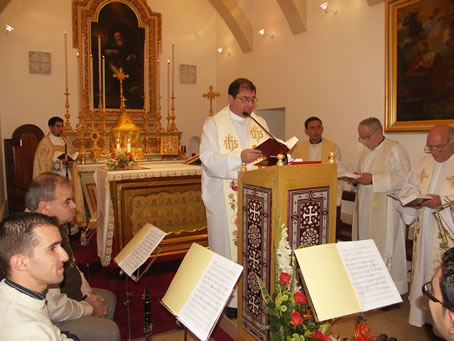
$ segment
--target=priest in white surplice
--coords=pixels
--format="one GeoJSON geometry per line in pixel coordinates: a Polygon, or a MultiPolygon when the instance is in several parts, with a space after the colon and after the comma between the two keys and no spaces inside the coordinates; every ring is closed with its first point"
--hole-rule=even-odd
{"type": "Polygon", "coordinates": [[[358,169],[361,176],[352,182],[358,184],[353,221],[353,238],[361,240],[368,239],[374,240],[381,254],[395,284],[401,295],[408,291],[405,240],[405,227],[397,209],[398,205],[397,201],[391,198],[386,194],[391,193],[398,194],[410,170],[410,163],[406,149],[399,143],[384,137],[382,125],[378,119],[371,117],[360,122],[358,128],[359,140],[365,147],[359,158],[358,169]]]}
{"type": "Polygon", "coordinates": [[[446,250],[454,246],[454,233],[450,230],[437,225],[433,215],[434,209],[445,203],[449,199],[454,201],[454,130],[447,125],[437,125],[432,128],[428,135],[425,150],[428,154],[421,158],[410,174],[402,189],[401,194],[420,193],[434,198],[425,202],[419,207],[405,207],[401,208],[402,217],[407,225],[416,221],[413,252],[411,285],[409,298],[410,302],[410,309],[409,324],[420,327],[426,322],[431,323],[430,313],[427,300],[421,290],[423,284],[431,279],[436,269],[440,264],[441,256],[446,250]]]}
{"type": "MultiPolygon", "coordinates": [[[[200,157],[202,164],[202,198],[206,208],[208,231],[209,246],[211,250],[227,258],[237,262],[237,208],[238,204],[237,195],[237,183],[238,173],[243,163],[249,164],[263,155],[261,152],[250,147],[260,144],[268,138],[265,132],[252,120],[247,118],[243,113],[252,114],[267,130],[268,128],[264,119],[251,112],[257,100],[255,86],[249,80],[240,78],[230,84],[228,92],[228,100],[229,104],[212,117],[207,118],[203,128],[200,147],[200,157]]],[[[235,293],[226,306],[232,308],[237,308],[237,301],[235,293]]]]}

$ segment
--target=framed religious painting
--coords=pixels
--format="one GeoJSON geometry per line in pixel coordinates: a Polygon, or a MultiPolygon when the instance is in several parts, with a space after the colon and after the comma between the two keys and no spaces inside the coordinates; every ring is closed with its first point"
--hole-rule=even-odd
{"type": "Polygon", "coordinates": [[[445,123],[454,126],[454,0],[386,0],[386,38],[385,127],[385,131],[428,131],[434,124],[445,123]]]}
{"type": "Polygon", "coordinates": [[[100,112],[106,113],[106,119],[115,120],[119,115],[122,103],[133,119],[142,117],[144,112],[157,112],[157,68],[161,37],[161,14],[152,11],[145,0],[73,0],[73,46],[78,48],[78,57],[82,115],[86,115],[88,119],[100,112]]]}

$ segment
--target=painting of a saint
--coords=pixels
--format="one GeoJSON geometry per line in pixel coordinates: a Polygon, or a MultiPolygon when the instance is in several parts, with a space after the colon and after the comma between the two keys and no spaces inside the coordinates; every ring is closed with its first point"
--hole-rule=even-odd
{"type": "Polygon", "coordinates": [[[397,64],[396,77],[396,101],[397,121],[445,120],[454,118],[454,0],[432,0],[415,2],[397,9],[396,46],[396,60],[397,64]]]}
{"type": "Polygon", "coordinates": [[[105,60],[105,99],[106,109],[116,109],[120,108],[120,81],[114,76],[119,74],[121,68],[126,76],[122,84],[125,101],[125,105],[127,109],[142,109],[144,106],[144,52],[145,30],[144,28],[139,27],[137,17],[133,10],[127,5],[117,2],[113,2],[108,4],[102,8],[99,14],[98,22],[91,22],[91,52],[93,56],[93,107],[97,109],[99,101],[99,86],[98,37],[101,37],[101,53],[105,60]]]}

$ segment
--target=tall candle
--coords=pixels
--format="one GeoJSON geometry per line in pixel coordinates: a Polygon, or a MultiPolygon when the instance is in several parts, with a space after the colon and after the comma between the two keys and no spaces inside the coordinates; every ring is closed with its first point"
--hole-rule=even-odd
{"type": "Polygon", "coordinates": [[[128,138],[127,143],[127,152],[130,153],[131,153],[131,145],[130,138],[128,138]]]}
{"type": "Polygon", "coordinates": [[[94,55],[90,54],[90,58],[89,73],[90,80],[89,99],[89,105],[90,111],[93,107],[94,103],[94,96],[93,77],[93,56],[94,55]]]}
{"type": "Polygon", "coordinates": [[[157,63],[157,87],[156,85],[157,93],[157,106],[156,110],[159,111],[160,97],[160,61],[158,58],[157,63]]]}
{"type": "Polygon", "coordinates": [[[102,62],[103,80],[102,92],[103,94],[103,109],[105,112],[106,107],[105,98],[106,93],[105,95],[105,56],[102,56],[102,62]]]}
{"type": "Polygon", "coordinates": [[[64,35],[64,46],[65,70],[65,79],[66,93],[68,90],[68,73],[67,56],[67,33],[65,30],[64,35]]]}
{"type": "Polygon", "coordinates": [[[168,78],[167,83],[168,83],[167,90],[168,108],[168,112],[170,112],[170,60],[168,60],[168,64],[167,73],[168,78]]]}
{"type": "MultiPolygon", "coordinates": [[[[78,51],[77,54],[77,73],[78,87],[79,91],[81,91],[81,80],[80,75],[81,77],[81,73],[80,56],[78,51]]],[[[79,111],[82,111],[82,95],[80,92],[79,96],[79,111]]]]}
{"type": "Polygon", "coordinates": [[[174,97],[174,70],[175,66],[174,51],[174,45],[176,44],[172,43],[172,97],[174,97]]]}
{"type": "Polygon", "coordinates": [[[116,149],[117,153],[120,152],[120,148],[121,150],[120,145],[120,141],[117,137],[116,145],[116,149]]]}
{"type": "Polygon", "coordinates": [[[101,91],[101,83],[102,79],[101,72],[101,38],[102,37],[98,36],[98,76],[99,84],[98,93],[102,92],[101,91]]]}

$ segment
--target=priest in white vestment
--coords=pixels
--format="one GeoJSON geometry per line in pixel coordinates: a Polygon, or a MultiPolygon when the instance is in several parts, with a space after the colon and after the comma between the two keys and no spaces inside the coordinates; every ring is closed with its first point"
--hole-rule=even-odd
{"type": "Polygon", "coordinates": [[[421,290],[423,284],[431,279],[436,269],[440,264],[442,254],[448,249],[454,246],[454,233],[451,229],[440,226],[436,223],[433,213],[435,209],[449,200],[454,200],[454,130],[447,125],[437,125],[432,128],[428,135],[425,150],[428,154],[421,158],[410,174],[402,189],[400,194],[415,194],[430,195],[433,199],[426,201],[418,207],[401,207],[401,215],[407,225],[416,221],[413,252],[411,285],[409,298],[410,304],[409,324],[420,327],[426,323],[431,323],[431,319],[427,300],[421,290]]]}
{"type": "MultiPolygon", "coordinates": [[[[261,125],[268,129],[267,125],[264,119],[256,115],[252,111],[257,100],[255,86],[249,80],[240,78],[230,84],[228,92],[228,100],[229,104],[213,116],[207,119],[203,128],[200,147],[200,157],[202,164],[202,197],[206,210],[208,229],[209,246],[211,250],[227,258],[237,262],[237,242],[238,238],[237,215],[238,201],[237,194],[237,183],[238,173],[243,163],[249,164],[262,156],[261,152],[252,148],[268,139],[267,135],[252,119],[248,119],[243,113],[245,112],[259,121],[261,125]]],[[[237,299],[235,293],[226,306],[233,308],[237,308],[237,299]]],[[[252,165],[248,165],[249,170],[252,165]]]]}
{"type": "MultiPolygon", "coordinates": [[[[330,154],[333,153],[334,157],[337,162],[341,161],[341,153],[339,147],[333,142],[322,136],[324,129],[320,118],[313,116],[305,120],[305,133],[309,138],[309,139],[296,146],[293,150],[293,157],[302,159],[304,161],[320,161],[325,163],[329,161],[330,154]]],[[[342,197],[343,187],[343,181],[338,179],[337,188],[337,206],[340,206],[342,197]]]]}
{"type": "MultiPolygon", "coordinates": [[[[62,135],[64,126],[63,121],[60,117],[52,117],[48,122],[50,132],[40,141],[36,150],[33,169],[33,178],[43,173],[50,172],[58,174],[64,177],[66,176],[66,166],[65,161],[57,158],[57,154],[66,153],[72,153],[72,149],[70,144],[62,135]]],[[[80,182],[80,178],[76,162],[68,161],[68,176],[72,182],[74,197],[74,201],[77,207],[73,226],[71,230],[73,232],[77,232],[77,228],[86,225],[86,218],[84,209],[83,194],[80,182]]]]}
{"type": "Polygon", "coordinates": [[[361,175],[353,181],[358,187],[356,196],[352,232],[353,238],[358,240],[373,239],[379,250],[398,290],[401,295],[408,291],[405,239],[405,227],[397,209],[398,201],[388,197],[388,193],[398,194],[410,170],[410,163],[406,149],[399,143],[384,137],[382,125],[378,119],[371,117],[360,122],[358,128],[359,140],[365,147],[358,161],[358,170],[361,175]]]}

